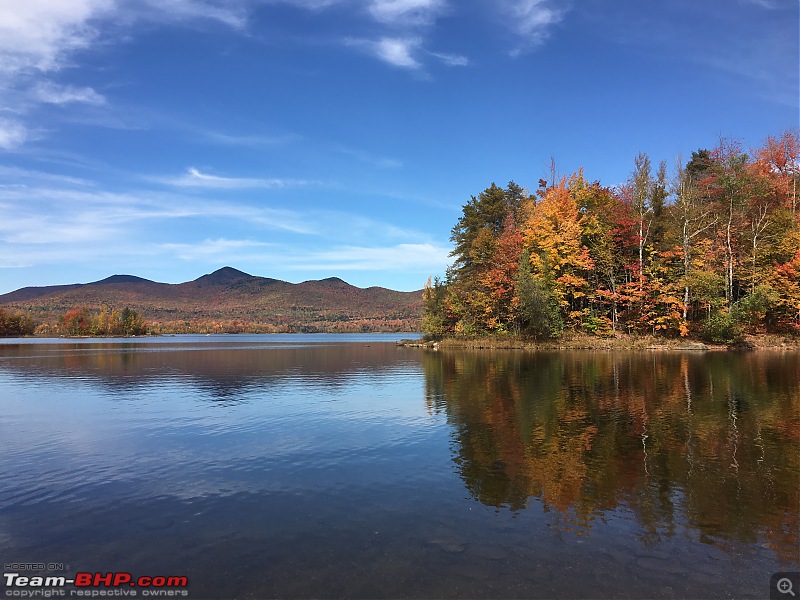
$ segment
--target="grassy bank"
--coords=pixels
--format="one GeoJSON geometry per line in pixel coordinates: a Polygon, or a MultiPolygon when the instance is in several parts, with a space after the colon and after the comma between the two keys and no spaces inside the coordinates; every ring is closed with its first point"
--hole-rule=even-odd
{"type": "Polygon", "coordinates": [[[437,340],[403,340],[398,344],[410,347],[422,347],[438,349],[481,349],[556,350],[642,350],[653,351],[657,350],[678,351],[715,351],[767,349],[800,349],[800,338],[765,334],[761,335],[745,336],[743,342],[730,345],[722,345],[710,344],[695,340],[688,340],[684,338],[668,339],[649,336],[637,336],[621,334],[613,337],[599,337],[587,335],[566,336],[555,340],[539,340],[508,336],[454,337],[437,340]]]}

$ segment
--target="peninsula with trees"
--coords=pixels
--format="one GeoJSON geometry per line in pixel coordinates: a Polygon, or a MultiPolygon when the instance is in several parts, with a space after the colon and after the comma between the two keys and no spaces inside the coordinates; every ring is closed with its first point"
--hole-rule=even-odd
{"type": "Polygon", "coordinates": [[[467,202],[451,233],[453,262],[444,279],[429,280],[424,290],[423,331],[432,339],[508,338],[547,341],[577,334],[609,338],[631,335],[673,339],[697,339],[716,344],[740,344],[746,335],[771,334],[792,338],[800,334],[800,212],[798,208],[800,141],[797,130],[767,138],[761,146],[746,153],[737,141],[723,139],[715,149],[694,151],[686,164],[679,160],[672,174],[664,161],[655,167],[645,152],[636,156],[631,176],[624,184],[611,188],[589,179],[582,170],[560,178],[553,163],[549,180],[542,179],[533,194],[511,181],[504,189],[493,184],[467,202]]]}

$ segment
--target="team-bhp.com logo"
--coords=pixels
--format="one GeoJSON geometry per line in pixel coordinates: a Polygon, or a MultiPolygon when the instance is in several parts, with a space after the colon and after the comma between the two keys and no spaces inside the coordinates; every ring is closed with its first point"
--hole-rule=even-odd
{"type": "Polygon", "coordinates": [[[6,588],[5,596],[20,598],[85,597],[188,597],[188,578],[184,576],[144,576],[134,577],[130,572],[78,572],[72,577],[61,575],[49,575],[45,576],[6,572],[3,576],[6,588]]]}

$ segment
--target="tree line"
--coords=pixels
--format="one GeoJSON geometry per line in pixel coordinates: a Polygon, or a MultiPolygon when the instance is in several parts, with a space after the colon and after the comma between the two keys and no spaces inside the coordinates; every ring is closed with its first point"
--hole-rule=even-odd
{"type": "Polygon", "coordinates": [[[20,337],[34,334],[35,324],[29,315],[21,313],[9,313],[0,307],[0,337],[20,337]]]}
{"type": "Polygon", "coordinates": [[[141,316],[134,310],[127,307],[121,310],[111,309],[105,305],[98,310],[93,311],[86,307],[77,307],[68,310],[58,318],[58,323],[52,326],[43,323],[37,324],[29,314],[19,313],[9,313],[0,307],[0,337],[19,337],[37,334],[48,335],[93,336],[113,336],[144,335],[149,332],[148,327],[141,316]]]}
{"type": "Polygon", "coordinates": [[[16,312],[12,313],[0,308],[0,337],[19,337],[31,335],[112,336],[206,333],[216,334],[229,333],[352,333],[413,331],[419,329],[419,319],[412,316],[405,317],[386,312],[362,318],[354,318],[344,315],[312,313],[303,319],[269,322],[253,322],[241,319],[224,317],[166,321],[150,320],[146,322],[138,312],[128,307],[117,311],[104,305],[98,308],[82,306],[72,308],[45,323],[35,321],[29,313],[16,312]]]}
{"type": "Polygon", "coordinates": [[[798,181],[800,177],[800,138],[797,131],[787,131],[746,154],[736,140],[723,139],[714,150],[699,149],[685,165],[679,159],[671,176],[664,161],[655,168],[646,152],[636,156],[632,173],[624,184],[612,188],[587,179],[581,169],[567,177],[558,177],[553,164],[549,180],[540,179],[538,189],[532,194],[512,181],[505,189],[493,184],[467,202],[451,234],[453,262],[443,279],[429,280],[424,291],[423,331],[432,336],[511,334],[541,339],[556,338],[567,332],[585,332],[598,335],[647,334],[671,337],[695,336],[715,342],[734,342],[747,332],[800,333],[800,214],[798,210],[798,181]]]}
{"type": "Polygon", "coordinates": [[[72,308],[59,318],[59,327],[60,333],[68,335],[116,336],[137,335],[143,335],[147,333],[148,329],[143,319],[136,311],[126,307],[121,310],[115,310],[103,305],[99,311],[91,312],[85,307],[72,308]]]}

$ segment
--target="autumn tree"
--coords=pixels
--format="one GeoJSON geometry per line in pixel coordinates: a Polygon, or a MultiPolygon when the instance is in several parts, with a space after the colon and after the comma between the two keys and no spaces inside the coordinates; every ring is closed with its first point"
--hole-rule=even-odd
{"type": "Polygon", "coordinates": [[[449,290],[448,301],[460,333],[476,333],[482,331],[505,331],[512,318],[513,281],[521,251],[521,236],[516,230],[518,216],[524,203],[529,200],[525,190],[511,181],[505,190],[493,184],[463,206],[462,215],[450,234],[455,247],[451,254],[455,259],[448,273],[447,282],[449,290]]]}
{"type": "Polygon", "coordinates": [[[9,313],[0,307],[0,337],[18,337],[32,335],[35,329],[35,325],[30,315],[22,313],[9,313]]]}
{"type": "Polygon", "coordinates": [[[755,151],[756,162],[761,172],[772,176],[773,194],[784,201],[784,206],[791,211],[792,216],[796,217],[798,213],[798,196],[800,185],[800,131],[796,130],[788,130],[778,137],[768,136],[762,147],[755,151]]]}
{"type": "Polygon", "coordinates": [[[526,247],[530,250],[531,271],[535,277],[553,281],[553,291],[570,325],[579,326],[588,290],[587,272],[595,265],[582,241],[581,215],[574,195],[570,193],[570,187],[577,188],[585,184],[581,170],[570,178],[569,183],[565,177],[554,187],[548,188],[542,198],[532,207],[523,227],[526,247]]]}
{"type": "Polygon", "coordinates": [[[494,241],[500,236],[508,215],[515,216],[526,196],[525,191],[512,181],[505,190],[493,183],[476,197],[472,196],[470,201],[463,206],[461,216],[451,232],[451,241],[456,245],[450,255],[455,258],[452,270],[456,275],[466,274],[484,264],[491,256],[494,241]]]}
{"type": "Polygon", "coordinates": [[[728,307],[732,306],[736,298],[736,271],[738,252],[736,241],[743,223],[742,214],[747,192],[748,180],[746,167],[748,159],[738,143],[730,140],[722,140],[712,155],[713,161],[712,170],[715,190],[721,210],[721,234],[723,238],[725,263],[725,296],[728,307]]]}
{"type": "Polygon", "coordinates": [[[89,335],[91,332],[91,317],[86,307],[69,309],[59,320],[63,333],[70,335],[89,335]]]}
{"type": "Polygon", "coordinates": [[[655,170],[646,152],[637,154],[629,181],[614,190],[587,180],[581,170],[568,178],[557,178],[554,161],[548,179],[541,179],[534,197],[512,182],[504,189],[493,184],[468,202],[451,234],[454,261],[444,281],[427,285],[424,294],[426,331],[460,334],[523,333],[550,338],[566,327],[602,335],[622,330],[669,335],[706,332],[711,339],[730,340],[736,331],[792,331],[798,327],[800,287],[800,218],[797,195],[800,172],[800,143],[797,130],[767,139],[762,146],[745,153],[737,142],[723,139],[715,150],[698,149],[685,165],[679,160],[671,184],[664,161],[655,170]]]}
{"type": "Polygon", "coordinates": [[[602,315],[592,315],[596,319],[608,319],[611,332],[617,329],[620,311],[626,301],[625,286],[631,282],[631,275],[634,271],[631,261],[636,253],[636,220],[629,203],[624,202],[619,194],[608,188],[601,186],[599,182],[594,182],[575,193],[581,214],[582,242],[587,248],[595,267],[586,274],[592,293],[589,299],[602,315]]]}
{"type": "Polygon", "coordinates": [[[440,337],[451,330],[451,328],[446,299],[447,288],[438,276],[432,279],[429,277],[423,289],[423,308],[422,331],[426,334],[436,338],[440,337]]]}
{"type": "Polygon", "coordinates": [[[695,263],[695,249],[702,236],[707,236],[718,221],[716,208],[704,191],[704,185],[707,180],[710,163],[705,162],[706,152],[702,150],[697,153],[693,153],[693,157],[684,168],[679,159],[677,166],[677,171],[673,184],[674,201],[669,212],[677,231],[677,240],[682,252],[683,266],[682,280],[683,290],[682,316],[685,321],[689,317],[692,295],[692,279],[695,263]],[[698,156],[703,162],[698,165],[698,156]]]}
{"type": "Polygon", "coordinates": [[[503,230],[495,244],[490,267],[481,274],[480,281],[487,295],[484,324],[488,330],[505,332],[514,321],[518,305],[518,300],[515,295],[515,290],[520,258],[523,250],[523,234],[519,229],[513,214],[509,213],[506,217],[503,230]]]}
{"type": "Polygon", "coordinates": [[[527,335],[531,335],[536,338],[555,338],[562,334],[564,325],[560,313],[560,308],[558,300],[553,290],[552,282],[545,276],[536,277],[532,274],[530,265],[531,261],[529,252],[525,250],[520,258],[515,285],[517,310],[516,315],[519,330],[527,335]]]}
{"type": "Polygon", "coordinates": [[[650,198],[653,186],[650,159],[646,153],[639,153],[635,158],[635,169],[626,187],[631,207],[636,219],[638,254],[638,283],[639,291],[642,292],[644,271],[644,251],[650,232],[652,221],[652,214],[650,206],[650,198]]]}

